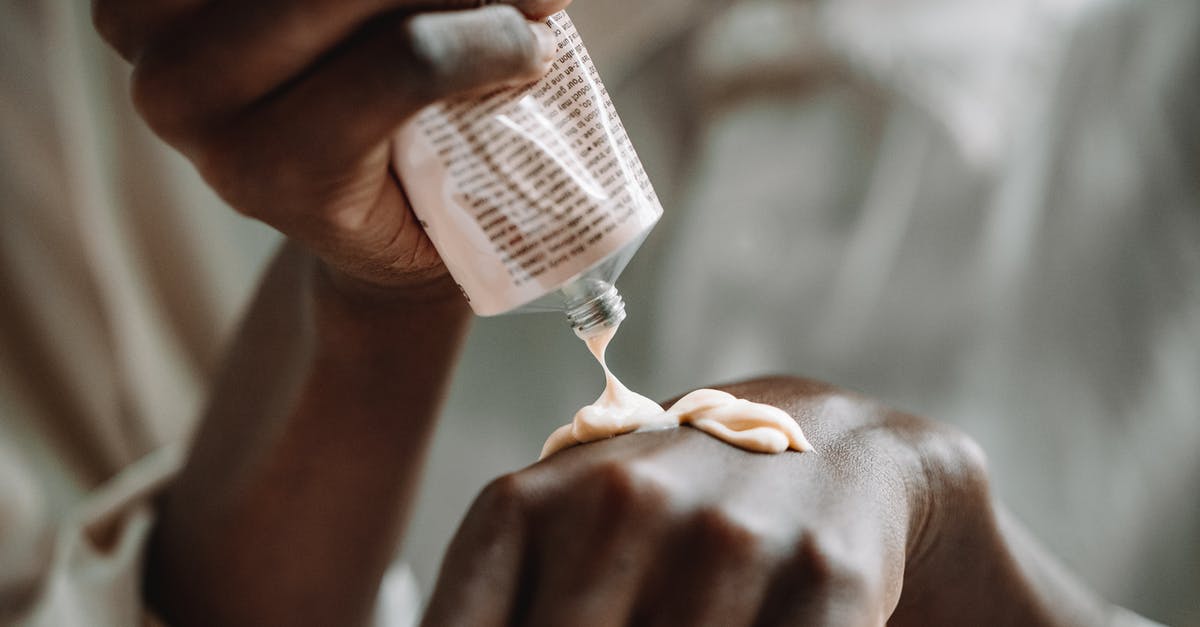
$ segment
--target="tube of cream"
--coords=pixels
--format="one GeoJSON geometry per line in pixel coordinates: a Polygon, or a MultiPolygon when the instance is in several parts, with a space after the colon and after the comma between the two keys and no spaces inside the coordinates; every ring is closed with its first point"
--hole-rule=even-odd
{"type": "Polygon", "coordinates": [[[580,37],[564,11],[546,19],[558,42],[558,53],[548,74],[531,85],[505,89],[474,99],[439,103],[422,111],[402,129],[394,143],[394,161],[416,215],[476,313],[485,316],[515,311],[564,310],[578,333],[614,326],[624,318],[624,305],[613,283],[662,213],[661,206],[580,37]]]}

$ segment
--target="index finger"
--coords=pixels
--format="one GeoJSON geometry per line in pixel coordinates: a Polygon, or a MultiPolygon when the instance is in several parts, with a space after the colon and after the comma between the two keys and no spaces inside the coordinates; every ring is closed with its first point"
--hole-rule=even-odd
{"type": "Polygon", "coordinates": [[[522,490],[514,476],[509,475],[491,483],[476,501],[455,536],[446,554],[430,604],[422,621],[422,627],[469,625],[475,627],[503,627],[508,625],[517,608],[517,594],[520,585],[526,545],[526,521],[522,506],[522,490]]]}

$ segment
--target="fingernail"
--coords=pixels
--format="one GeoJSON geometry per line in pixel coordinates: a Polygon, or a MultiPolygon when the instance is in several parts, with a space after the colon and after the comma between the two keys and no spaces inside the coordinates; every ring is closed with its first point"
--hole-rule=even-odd
{"type": "Polygon", "coordinates": [[[540,22],[530,22],[529,26],[537,42],[541,59],[548,64],[553,60],[557,53],[558,45],[553,32],[549,26],[540,22]]]}

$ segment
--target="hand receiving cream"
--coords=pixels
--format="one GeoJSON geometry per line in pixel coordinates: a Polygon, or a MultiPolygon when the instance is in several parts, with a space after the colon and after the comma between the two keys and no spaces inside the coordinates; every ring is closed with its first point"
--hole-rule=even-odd
{"type": "Polygon", "coordinates": [[[666,411],[654,401],[627,388],[613,375],[605,360],[606,348],[618,329],[615,325],[583,338],[604,370],[606,378],[605,390],[596,402],[579,410],[571,423],[554,430],[544,445],[540,458],[545,458],[568,447],[631,432],[662,429],[688,424],[739,448],[760,453],[779,453],[789,449],[804,452],[812,449],[797,423],[789,414],[778,408],[737,398],[719,390],[701,389],[691,392],[680,399],[666,411]]]}

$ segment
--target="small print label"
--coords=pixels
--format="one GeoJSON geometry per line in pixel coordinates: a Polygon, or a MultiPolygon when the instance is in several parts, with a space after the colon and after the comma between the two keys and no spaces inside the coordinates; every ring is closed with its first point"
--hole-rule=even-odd
{"type": "Polygon", "coordinates": [[[564,12],[547,19],[558,40],[558,55],[547,75],[529,86],[499,91],[476,99],[434,105],[424,110],[404,129],[397,143],[395,162],[415,210],[445,262],[481,316],[506,312],[557,288],[650,228],[663,213],[659,202],[577,31],[564,12]]]}

